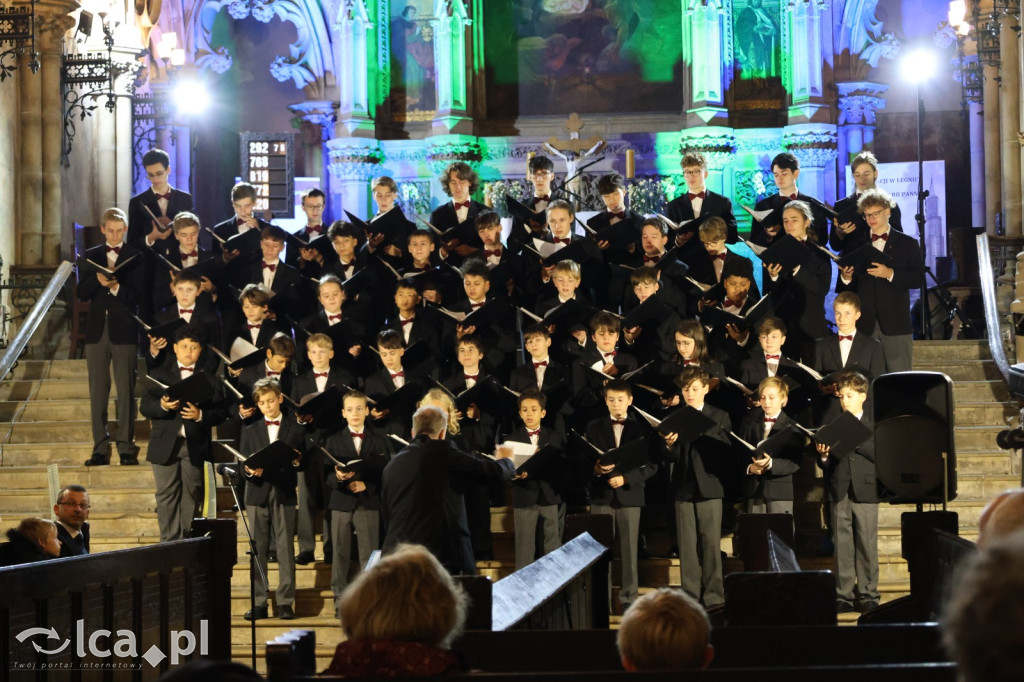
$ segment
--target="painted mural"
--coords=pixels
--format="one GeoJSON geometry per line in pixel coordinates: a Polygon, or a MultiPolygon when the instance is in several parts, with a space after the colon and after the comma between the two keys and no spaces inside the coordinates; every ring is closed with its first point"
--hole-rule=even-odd
{"type": "Polygon", "coordinates": [[[408,0],[403,2],[392,2],[389,29],[391,53],[391,85],[389,100],[393,120],[397,122],[427,120],[433,118],[436,109],[433,28],[431,24],[432,4],[431,0],[408,0]]]}
{"type": "Polygon", "coordinates": [[[486,0],[484,21],[488,116],[496,118],[518,115],[538,115],[624,111],[678,111],[682,106],[681,49],[681,24],[678,13],[659,11],[658,0],[486,0]]]}

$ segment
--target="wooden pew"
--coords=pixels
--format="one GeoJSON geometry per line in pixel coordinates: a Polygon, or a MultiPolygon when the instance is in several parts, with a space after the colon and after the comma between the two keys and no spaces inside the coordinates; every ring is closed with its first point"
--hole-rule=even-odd
{"type": "Polygon", "coordinates": [[[225,659],[231,658],[231,572],[237,560],[235,520],[231,519],[196,519],[193,525],[193,539],[70,558],[53,560],[0,569],[0,638],[5,654],[0,670],[0,681],[111,679],[154,680],[169,668],[174,656],[179,664],[196,658],[225,659]],[[190,635],[196,639],[192,652],[184,655],[190,635]],[[97,666],[121,665],[121,669],[96,670],[97,666]],[[32,670],[11,670],[14,665],[32,670]]]}
{"type": "MultiPolygon", "coordinates": [[[[487,672],[471,674],[474,680],[493,682],[556,682],[562,680],[585,682],[679,681],[714,682],[748,682],[760,672],[766,678],[797,682],[846,681],[897,682],[920,679],[938,682],[951,682],[956,679],[956,668],[941,655],[937,625],[846,628],[783,628],[761,629],[730,628],[712,632],[717,658],[709,670],[690,673],[625,673],[620,668],[614,644],[614,631],[597,631],[468,633],[453,649],[468,657],[467,668],[474,669],[473,663],[490,654],[487,672]],[[539,673],[520,669],[545,660],[554,668],[539,673]],[[500,664],[508,668],[493,672],[500,664]],[[487,648],[470,651],[473,646],[487,648]]],[[[272,682],[343,679],[332,677],[313,677],[315,633],[311,631],[293,631],[266,645],[268,679],[272,682]]]]}

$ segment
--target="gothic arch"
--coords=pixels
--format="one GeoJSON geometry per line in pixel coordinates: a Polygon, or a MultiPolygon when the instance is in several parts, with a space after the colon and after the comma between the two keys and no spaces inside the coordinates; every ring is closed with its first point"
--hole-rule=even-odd
{"type": "Polygon", "coordinates": [[[225,8],[232,19],[241,20],[251,15],[259,22],[268,23],[275,18],[294,24],[298,37],[289,47],[289,55],[278,55],[270,65],[271,75],[281,83],[292,79],[296,88],[305,90],[309,97],[322,97],[333,83],[336,72],[327,19],[319,0],[205,0],[194,5],[186,18],[186,48],[193,56],[197,67],[223,73],[232,67],[233,59],[226,45],[213,45],[212,33],[216,17],[225,8]]]}

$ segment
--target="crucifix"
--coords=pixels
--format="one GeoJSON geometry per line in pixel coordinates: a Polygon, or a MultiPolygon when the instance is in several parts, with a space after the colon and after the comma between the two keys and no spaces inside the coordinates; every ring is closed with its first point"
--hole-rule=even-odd
{"type": "Polygon", "coordinates": [[[570,115],[565,126],[569,133],[569,140],[562,140],[553,136],[542,144],[551,154],[564,160],[566,164],[566,178],[558,189],[571,196],[578,209],[581,202],[579,191],[581,180],[581,174],[584,169],[600,161],[600,157],[581,167],[579,162],[597,152],[605,143],[604,138],[593,136],[585,140],[581,139],[580,133],[585,125],[579,115],[575,112],[570,115]]]}

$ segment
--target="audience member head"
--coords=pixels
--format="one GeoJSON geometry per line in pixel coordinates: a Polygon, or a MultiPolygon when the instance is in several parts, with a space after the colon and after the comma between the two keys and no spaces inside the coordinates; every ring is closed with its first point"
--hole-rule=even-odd
{"type": "Polygon", "coordinates": [[[1017,531],[1007,536],[991,539],[966,561],[961,569],[942,623],[946,647],[958,668],[959,679],[963,682],[1014,682],[1024,679],[1024,615],[1024,531],[1017,531]]]}
{"type": "Polygon", "coordinates": [[[1000,538],[1011,534],[1024,528],[1024,488],[1017,488],[1001,493],[988,503],[982,512],[979,521],[978,546],[982,547],[1000,538]]]}
{"type": "Polygon", "coordinates": [[[16,528],[8,530],[7,534],[9,539],[15,543],[18,536],[47,557],[59,557],[61,544],[57,537],[57,528],[54,522],[40,518],[30,517],[22,520],[16,528]]]}
{"type": "Polygon", "coordinates": [[[714,653],[710,640],[710,622],[705,612],[698,602],[680,589],[661,588],[639,597],[624,613],[617,635],[617,643],[623,667],[630,672],[667,670],[678,671],[705,669],[710,663],[714,653]]]}
{"type": "MultiPolygon", "coordinates": [[[[348,640],[389,640],[415,642],[433,647],[446,648],[461,632],[465,622],[468,600],[463,590],[429,551],[422,546],[403,544],[356,578],[342,594],[339,611],[343,630],[348,640]]],[[[417,414],[426,411],[441,412],[435,408],[422,408],[417,414]]]]}
{"type": "Polygon", "coordinates": [[[58,494],[53,510],[56,517],[64,526],[76,531],[80,531],[89,518],[90,504],[89,495],[85,487],[77,484],[71,484],[63,487],[58,494]]]}

